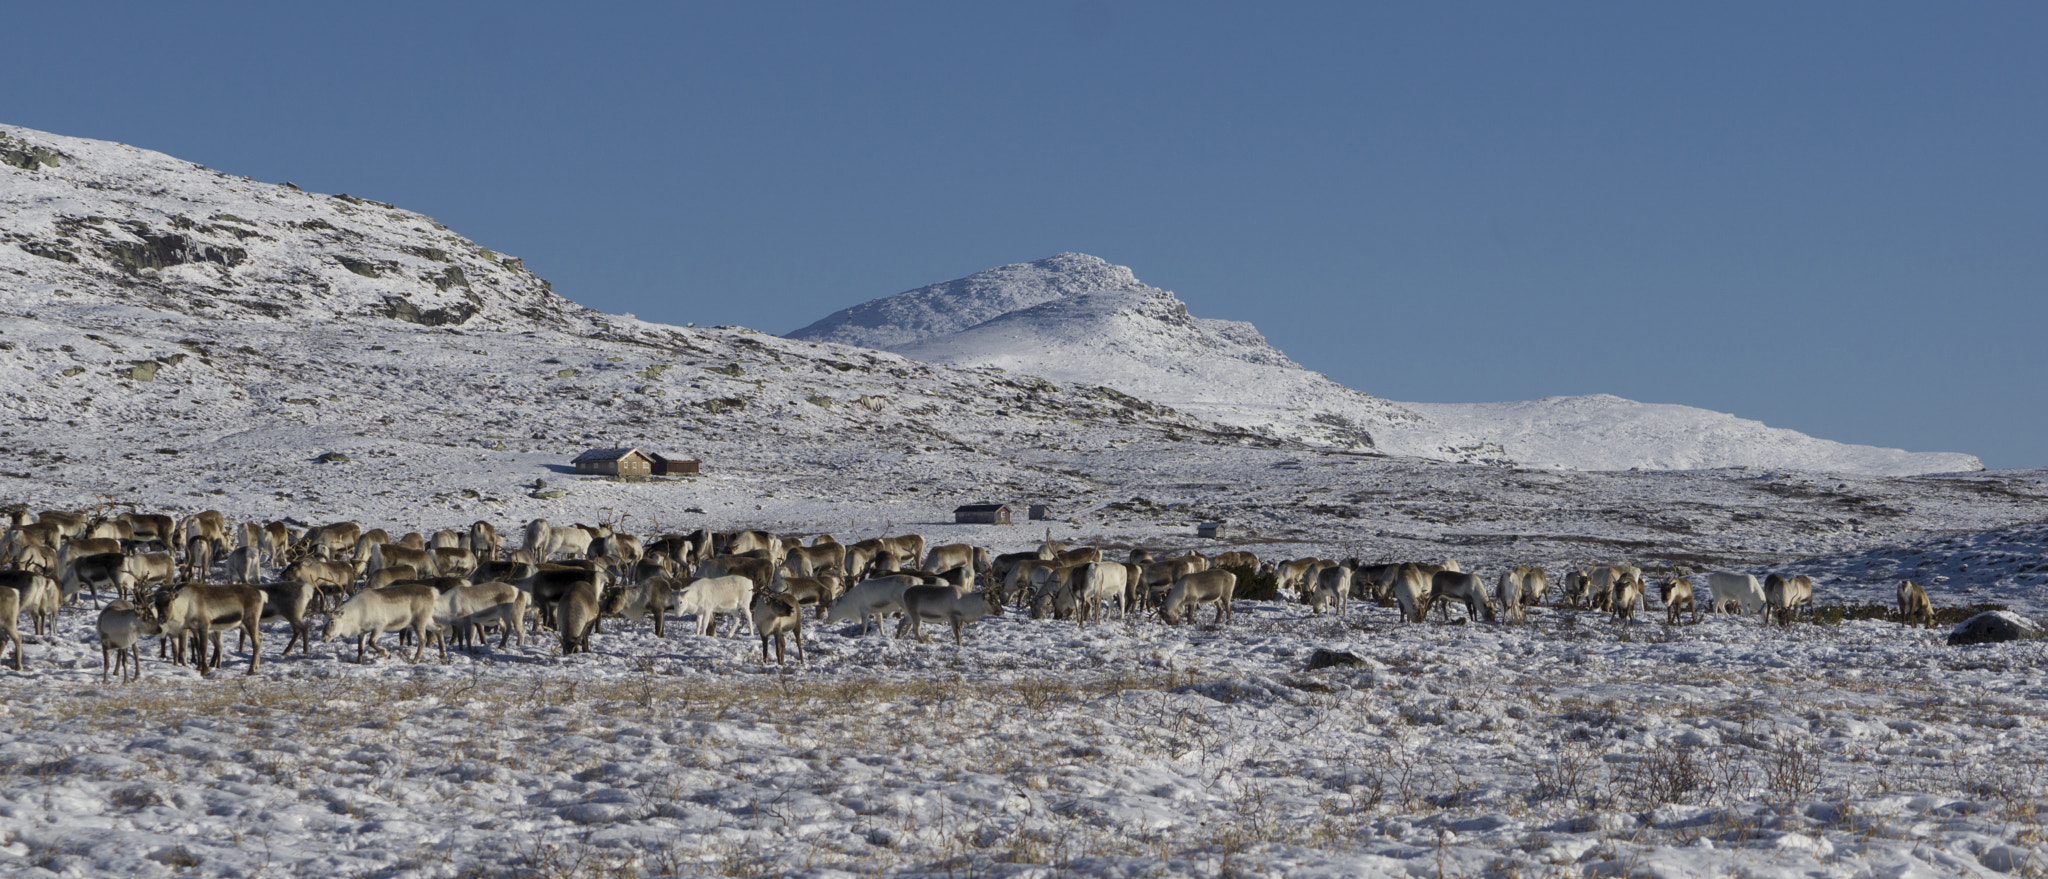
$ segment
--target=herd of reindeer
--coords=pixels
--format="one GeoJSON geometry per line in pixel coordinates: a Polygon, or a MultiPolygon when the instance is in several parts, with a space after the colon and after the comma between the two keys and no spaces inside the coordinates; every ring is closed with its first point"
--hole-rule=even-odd
{"type": "MultiPolygon", "coordinates": [[[[1552,592],[1547,572],[1530,565],[1503,571],[1492,586],[1456,563],[1367,563],[1310,558],[1268,563],[1245,551],[1155,559],[1142,548],[1115,562],[1098,547],[1070,547],[1049,539],[1033,551],[997,555],[964,542],[927,548],[922,536],[880,537],[843,545],[827,534],[803,540],[755,530],[666,534],[645,540],[609,526],[526,524],[521,548],[508,552],[492,524],[398,537],[350,522],[308,528],[281,521],[232,525],[217,510],[176,517],[141,513],[22,511],[13,513],[0,548],[0,649],[11,640],[16,671],[24,669],[19,617],[26,611],[38,636],[51,632],[58,611],[88,595],[97,606],[104,678],[140,676],[141,638],[160,636],[159,656],[206,672],[222,664],[222,634],[239,631],[251,675],[262,665],[261,623],[283,622],[291,632],[283,653],[310,651],[313,618],[326,616],[322,641],[355,637],[359,663],[387,631],[412,644],[415,663],[432,640],[446,659],[449,639],[468,649],[526,641],[529,619],[558,633],[562,654],[587,651],[604,618],[649,619],[658,637],[668,616],[693,616],[699,635],[712,635],[722,614],[733,637],[748,626],[781,665],[789,635],[802,662],[804,606],[819,625],[860,621],[862,635],[900,614],[897,637],[922,637],[923,622],[950,624],[957,645],[968,623],[1011,609],[1088,626],[1113,606],[1120,617],[1140,610],[1181,625],[1203,604],[1215,604],[1215,623],[1228,622],[1241,577],[1269,580],[1317,613],[1344,614],[1353,599],[1396,604],[1404,621],[1426,623],[1432,608],[1463,607],[1467,620],[1517,624],[1552,592]]],[[[1695,584],[1681,571],[1658,585],[1670,625],[1689,612],[1763,613],[1784,624],[1811,605],[1814,587],[1808,576],[1707,573],[1705,603],[1695,599],[1695,584]]],[[[1566,606],[1607,612],[1626,622],[1645,603],[1646,579],[1634,565],[1601,565],[1567,571],[1557,600],[1566,606]]],[[[1902,622],[1932,627],[1934,614],[1925,591],[1909,579],[1897,588],[1902,622]]]]}

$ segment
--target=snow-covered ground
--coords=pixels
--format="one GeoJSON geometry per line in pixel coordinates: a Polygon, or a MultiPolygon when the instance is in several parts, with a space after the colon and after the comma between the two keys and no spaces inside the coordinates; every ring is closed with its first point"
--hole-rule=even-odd
{"type": "Polygon", "coordinates": [[[856,637],[857,627],[814,630],[811,663],[782,670],[761,662],[756,641],[607,629],[595,654],[559,659],[543,644],[414,665],[395,655],[357,667],[352,651],[325,644],[309,656],[269,657],[257,678],[244,677],[239,657],[211,681],[151,660],[140,685],[102,685],[86,613],[68,614],[56,637],[30,644],[30,672],[0,678],[0,869],[15,875],[726,875],[1901,876],[2028,875],[2048,867],[2039,805],[2048,794],[2048,685],[2042,641],[1963,650],[1941,647],[1941,635],[1876,621],[1779,629],[1725,616],[1688,628],[1539,608],[1530,627],[1398,624],[1391,609],[1354,607],[1347,619],[1306,617],[1299,605],[1245,602],[1231,625],[1170,628],[1149,617],[1091,627],[1006,616],[970,626],[967,647],[856,637]],[[1315,649],[1350,651],[1364,666],[1303,671],[1315,649]]]}
{"type": "MultiPolygon", "coordinates": [[[[972,625],[965,649],[810,629],[811,661],[782,671],[759,662],[758,643],[608,623],[592,654],[559,658],[548,641],[451,660],[355,662],[336,644],[281,658],[274,626],[260,674],[243,676],[245,653],[208,681],[150,657],[140,685],[102,685],[90,607],[65,608],[53,636],[28,635],[26,673],[0,672],[0,875],[1064,875],[1937,876],[2048,873],[2042,641],[1963,649],[1886,621],[1776,628],[1722,616],[1681,628],[1540,608],[1530,626],[1395,623],[1391,609],[1357,606],[1340,622],[1287,603],[1244,602],[1231,625],[1169,628],[1150,616],[1093,628],[1008,616],[972,625]],[[1323,648],[1356,653],[1365,666],[1304,671],[1323,648]]],[[[852,539],[910,531],[1015,552],[1047,536],[1111,551],[1251,548],[1265,558],[1459,559],[1469,571],[1610,561],[1814,574],[1821,605],[1889,603],[1899,577],[1922,582],[1942,609],[1997,602],[2034,618],[2048,613],[2048,471],[1853,476],[1758,463],[1709,469],[1584,472],[1400,457],[1279,431],[1114,387],[1115,371],[1068,376],[922,362],[886,352],[726,328],[678,328],[588,312],[499,256],[404,211],[248,182],[135,149],[5,128],[9,140],[61,151],[57,166],[0,166],[0,507],[223,511],[232,519],[356,520],[402,533],[491,521],[508,534],[529,518],[613,523],[640,533],[751,527],[852,539]],[[581,449],[626,445],[704,461],[702,477],[628,482],[573,475],[566,463],[581,449]],[[953,525],[952,507],[988,500],[1017,506],[1014,527],[953,525]],[[1194,524],[1221,519],[1235,537],[1196,539],[1194,524]],[[1052,521],[1023,522],[1026,503],[1050,503],[1052,521]]],[[[1197,358],[1200,368],[1286,369],[1248,326],[1203,321],[1143,290],[1084,294],[1132,297],[1243,356],[1197,358]]]]}

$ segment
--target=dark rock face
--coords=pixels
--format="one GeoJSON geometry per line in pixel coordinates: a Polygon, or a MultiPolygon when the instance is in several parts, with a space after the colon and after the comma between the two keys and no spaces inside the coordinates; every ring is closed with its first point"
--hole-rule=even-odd
{"type": "Polygon", "coordinates": [[[1993,611],[1974,616],[1960,624],[1954,629],[1948,640],[1950,646],[1959,646],[2002,642],[2042,637],[2042,632],[2015,615],[2008,612],[1993,611]]]}
{"type": "Polygon", "coordinates": [[[197,262],[208,262],[231,267],[241,264],[247,257],[246,251],[239,247],[223,246],[196,241],[179,234],[154,235],[140,232],[141,242],[107,241],[103,245],[112,261],[131,272],[147,269],[157,269],[197,262]]]}

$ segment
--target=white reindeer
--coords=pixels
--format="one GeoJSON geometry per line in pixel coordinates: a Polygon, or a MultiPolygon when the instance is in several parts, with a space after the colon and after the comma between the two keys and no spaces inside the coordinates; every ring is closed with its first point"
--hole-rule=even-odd
{"type": "Polygon", "coordinates": [[[874,631],[880,633],[880,619],[884,614],[903,611],[903,597],[906,590],[919,584],[913,578],[903,575],[891,575],[886,577],[865,580],[856,584],[832,602],[821,624],[826,625],[842,621],[861,620],[863,637],[868,633],[871,621],[874,631]]]}
{"type": "Polygon", "coordinates": [[[1186,574],[1175,580],[1160,608],[1161,617],[1170,625],[1180,625],[1183,612],[1192,621],[1194,610],[1204,603],[1213,603],[1217,606],[1213,624],[1221,625],[1231,618],[1236,576],[1228,571],[1204,570],[1186,574]]]}
{"type": "MultiPolygon", "coordinates": [[[[398,585],[359,593],[342,604],[330,618],[323,642],[352,637],[357,639],[359,664],[364,662],[366,648],[375,649],[380,655],[386,652],[374,642],[384,632],[403,629],[410,630],[415,640],[415,652],[411,661],[416,663],[421,660],[429,631],[434,627],[434,614],[437,595],[431,587],[423,585],[398,585]]],[[[446,643],[443,639],[440,650],[446,660],[446,643]]]]}
{"type": "Polygon", "coordinates": [[[729,636],[737,636],[742,625],[751,623],[749,614],[755,583],[748,577],[737,574],[699,578],[683,588],[677,595],[675,609],[676,615],[694,614],[697,619],[698,634],[708,636],[714,633],[717,614],[726,614],[734,618],[729,636]]]}
{"type": "Polygon", "coordinates": [[[1711,610],[1716,613],[1739,612],[1745,614],[1757,612],[1766,606],[1763,586],[1754,575],[1723,572],[1713,572],[1708,575],[1708,587],[1712,597],[1711,610]],[[1731,606],[1740,610],[1730,610],[1731,606]]]}

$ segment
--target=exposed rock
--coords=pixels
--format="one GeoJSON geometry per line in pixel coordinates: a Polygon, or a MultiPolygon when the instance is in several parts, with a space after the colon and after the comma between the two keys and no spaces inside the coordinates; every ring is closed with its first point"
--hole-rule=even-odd
{"type": "Polygon", "coordinates": [[[351,458],[344,453],[338,452],[328,452],[322,454],[316,459],[316,463],[326,464],[337,463],[351,463],[351,458]]]}
{"type": "Polygon", "coordinates": [[[1319,648],[1312,655],[1308,661],[1305,670],[1314,670],[1333,667],[1356,667],[1366,665],[1366,661],[1360,657],[1352,653],[1319,648]]]}

